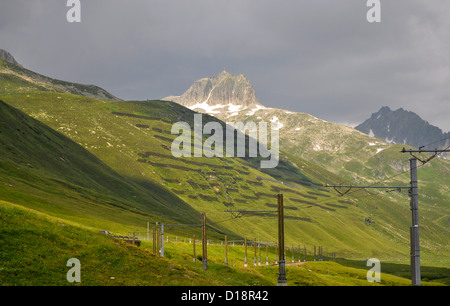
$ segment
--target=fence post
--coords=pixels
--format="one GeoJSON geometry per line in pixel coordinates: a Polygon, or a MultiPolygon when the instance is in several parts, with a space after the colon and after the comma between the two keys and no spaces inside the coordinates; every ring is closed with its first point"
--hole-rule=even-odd
{"type": "Polygon", "coordinates": [[[225,234],[225,265],[228,266],[227,250],[228,246],[227,237],[225,234]]]}
{"type": "Polygon", "coordinates": [[[275,252],[276,250],[275,255],[275,266],[278,262],[278,243],[275,243],[275,252]]]}
{"type": "Polygon", "coordinates": [[[257,264],[257,250],[256,237],[254,240],[254,266],[258,265],[257,264]]]}
{"type": "Polygon", "coordinates": [[[244,267],[247,267],[247,237],[245,237],[244,240],[245,254],[244,267]]]}
{"type": "Polygon", "coordinates": [[[156,255],[156,228],[154,227],[152,228],[153,232],[153,254],[156,255]]]}
{"type": "Polygon", "coordinates": [[[206,224],[206,213],[203,213],[202,216],[202,240],[203,254],[202,258],[203,264],[203,268],[206,272],[207,268],[207,243],[206,224]]]}
{"type": "Polygon", "coordinates": [[[193,238],[193,260],[195,263],[196,259],[196,238],[194,233],[193,238]]]}
{"type": "Polygon", "coordinates": [[[161,238],[160,232],[160,228],[158,226],[157,231],[157,242],[156,240],[157,244],[156,242],[157,248],[157,256],[159,257],[161,256],[160,252],[161,238]]]}
{"type": "Polygon", "coordinates": [[[259,258],[258,265],[261,266],[261,244],[259,240],[258,241],[258,246],[259,258]]]}

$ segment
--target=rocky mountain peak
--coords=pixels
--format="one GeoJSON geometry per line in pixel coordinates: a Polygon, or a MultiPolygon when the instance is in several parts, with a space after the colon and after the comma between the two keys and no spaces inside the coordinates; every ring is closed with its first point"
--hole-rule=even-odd
{"type": "Polygon", "coordinates": [[[0,60],[4,60],[9,63],[22,67],[8,51],[1,49],[0,50],[0,60]]]}
{"type": "Polygon", "coordinates": [[[243,74],[237,75],[233,75],[225,70],[213,77],[197,80],[182,96],[170,96],[163,99],[166,100],[176,102],[184,106],[189,107],[197,105],[215,106],[220,105],[233,105],[245,107],[252,106],[261,105],[257,99],[255,91],[250,82],[243,74]]]}
{"type": "Polygon", "coordinates": [[[376,138],[382,139],[388,142],[409,145],[414,147],[418,147],[433,143],[434,146],[441,148],[450,144],[449,138],[450,133],[445,133],[439,128],[430,124],[415,113],[401,108],[394,111],[385,106],[381,108],[378,112],[372,114],[371,117],[355,128],[360,131],[376,138]]]}

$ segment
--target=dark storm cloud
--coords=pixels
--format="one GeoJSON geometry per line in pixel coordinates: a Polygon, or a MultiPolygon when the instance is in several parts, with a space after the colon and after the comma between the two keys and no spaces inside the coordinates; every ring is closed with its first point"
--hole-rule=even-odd
{"type": "Polygon", "coordinates": [[[286,0],[282,1],[266,0],[168,0],[152,1],[136,0],[124,1],[102,0],[90,1],[82,0],[82,23],[70,25],[65,18],[67,10],[64,0],[2,1],[0,13],[0,47],[9,51],[26,67],[47,75],[71,81],[98,84],[123,99],[161,98],[173,94],[181,94],[197,79],[214,75],[225,69],[234,74],[244,73],[253,84],[260,100],[264,105],[310,113],[328,121],[359,123],[385,104],[395,109],[401,107],[416,112],[431,123],[450,131],[449,109],[450,87],[449,82],[450,2],[437,0],[412,0],[382,1],[382,23],[372,25],[366,21],[366,0],[286,0]]]}

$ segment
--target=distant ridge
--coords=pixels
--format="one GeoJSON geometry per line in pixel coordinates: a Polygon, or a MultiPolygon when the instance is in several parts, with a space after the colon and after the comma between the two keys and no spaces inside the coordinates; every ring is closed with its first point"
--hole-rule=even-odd
{"type": "Polygon", "coordinates": [[[418,148],[418,147],[430,144],[429,149],[442,148],[450,145],[450,133],[445,133],[439,128],[430,124],[415,113],[401,108],[394,111],[385,105],[377,112],[372,114],[371,117],[354,128],[366,134],[386,141],[390,143],[404,144],[418,148]]]}
{"type": "Polygon", "coordinates": [[[105,90],[97,86],[81,84],[54,79],[29,70],[20,65],[9,52],[0,49],[0,81],[3,79],[8,80],[13,78],[22,83],[21,90],[28,88],[38,89],[46,91],[62,92],[67,93],[84,96],[92,98],[103,99],[117,101],[121,100],[105,90]]]}

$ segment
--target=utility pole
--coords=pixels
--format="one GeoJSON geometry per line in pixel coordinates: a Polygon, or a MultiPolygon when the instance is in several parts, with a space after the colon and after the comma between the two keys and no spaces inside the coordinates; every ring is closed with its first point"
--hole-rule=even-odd
{"type": "Polygon", "coordinates": [[[412,215],[412,225],[410,229],[411,253],[411,264],[412,286],[420,286],[421,284],[420,252],[419,227],[418,204],[418,185],[417,164],[417,160],[421,161],[423,165],[430,161],[441,153],[450,152],[449,148],[442,150],[423,150],[421,146],[418,150],[407,150],[404,148],[399,152],[404,153],[409,153],[412,157],[410,160],[410,173],[411,183],[410,195],[411,199],[410,203],[410,207],[412,215]],[[435,153],[427,159],[423,160],[413,154],[414,153],[435,153]]]}
{"type": "Polygon", "coordinates": [[[411,158],[410,161],[411,183],[410,197],[411,197],[412,224],[410,230],[411,252],[411,262],[412,284],[414,286],[420,286],[421,284],[420,252],[419,235],[419,227],[418,204],[418,189],[417,166],[417,158],[411,158]]]}
{"type": "Polygon", "coordinates": [[[277,285],[280,286],[287,286],[287,280],[285,276],[286,274],[285,270],[285,266],[286,260],[285,262],[284,248],[285,250],[284,243],[284,221],[283,198],[283,194],[278,194],[278,226],[279,260],[279,276],[277,281],[277,285]]]}
{"type": "Polygon", "coordinates": [[[417,164],[417,160],[421,161],[423,165],[430,161],[441,153],[450,152],[448,148],[441,150],[436,149],[434,150],[423,150],[421,146],[418,150],[407,150],[404,148],[399,152],[404,153],[409,153],[412,157],[410,160],[410,171],[411,185],[410,194],[411,200],[410,205],[412,216],[412,225],[410,229],[411,257],[411,264],[412,286],[420,286],[421,284],[420,252],[419,227],[418,204],[418,185],[417,164]],[[427,159],[423,160],[413,154],[414,153],[435,153],[427,159]]]}
{"type": "Polygon", "coordinates": [[[423,150],[421,146],[418,150],[407,150],[404,148],[399,152],[404,153],[409,153],[413,158],[410,159],[410,186],[397,186],[393,187],[385,186],[355,186],[333,185],[324,185],[324,187],[333,187],[340,195],[344,195],[349,192],[353,188],[371,188],[394,189],[401,191],[401,189],[408,189],[410,198],[410,207],[412,215],[412,225],[410,228],[410,240],[411,272],[412,286],[421,286],[420,252],[419,228],[418,205],[418,187],[417,164],[417,160],[421,161],[423,165],[430,161],[441,153],[446,152],[450,152],[449,147],[443,150],[423,150]],[[435,154],[425,160],[423,160],[413,154],[414,153],[433,153],[435,154]],[[343,193],[336,189],[340,187],[349,188],[346,192],[343,193]]]}

